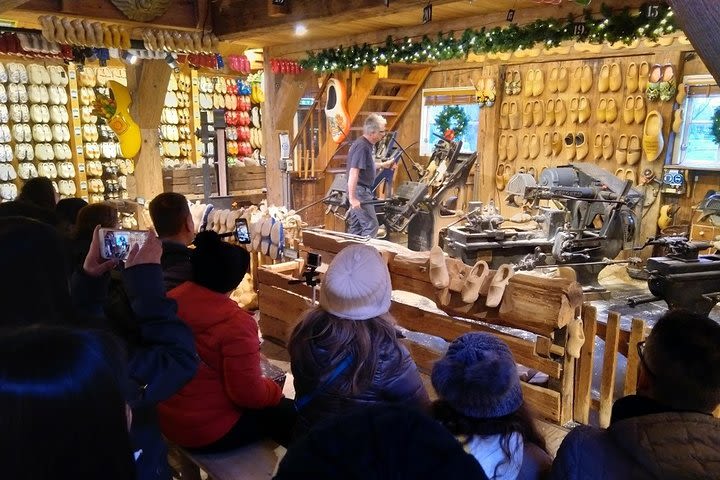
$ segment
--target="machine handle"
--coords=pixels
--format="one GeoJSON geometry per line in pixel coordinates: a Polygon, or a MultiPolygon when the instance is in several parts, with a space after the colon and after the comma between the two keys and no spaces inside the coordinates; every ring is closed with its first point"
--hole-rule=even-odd
{"type": "Polygon", "coordinates": [[[656,296],[650,295],[643,295],[627,298],[627,302],[630,307],[635,307],[639,305],[653,302],[662,299],[656,296]]]}

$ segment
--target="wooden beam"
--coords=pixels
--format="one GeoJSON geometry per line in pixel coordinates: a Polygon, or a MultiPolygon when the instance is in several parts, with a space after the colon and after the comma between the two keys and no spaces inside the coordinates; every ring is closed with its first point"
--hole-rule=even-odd
{"type": "Polygon", "coordinates": [[[697,50],[699,55],[716,81],[720,82],[720,45],[717,40],[717,33],[720,28],[720,3],[716,0],[695,0],[691,2],[684,0],[668,0],[675,13],[675,17],[692,44],[697,50]]]}
{"type": "Polygon", "coordinates": [[[43,14],[68,15],[140,27],[192,29],[197,29],[196,5],[194,0],[174,0],[171,7],[166,13],[149,23],[136,22],[128,19],[120,10],[116,8],[110,0],[39,0],[19,1],[7,0],[7,3],[20,3],[8,13],[13,18],[18,17],[22,19],[25,27],[32,28],[39,28],[37,17],[43,14]],[[29,23],[34,20],[35,24],[29,23]]]}
{"type": "Polygon", "coordinates": [[[265,83],[263,87],[267,89],[266,102],[262,105],[263,121],[263,148],[267,161],[266,171],[268,199],[269,204],[282,205],[283,178],[280,166],[280,148],[278,136],[278,132],[283,131],[291,132],[293,128],[293,121],[297,112],[299,101],[312,83],[316,81],[315,75],[308,71],[298,75],[274,75],[269,63],[270,57],[265,54],[265,83]],[[274,95],[269,92],[276,92],[274,95]]]}
{"type": "MultiPolygon", "coordinates": [[[[389,6],[385,6],[385,0],[292,0],[289,14],[280,16],[271,16],[265,6],[248,8],[248,1],[238,0],[212,2],[213,31],[224,38],[230,38],[272,33],[276,28],[287,28],[287,24],[303,21],[325,21],[335,23],[361,18],[367,18],[416,9],[419,17],[422,8],[427,4],[427,0],[392,0],[389,6]]],[[[456,2],[458,0],[433,0],[433,5],[438,5],[456,2]]]]}
{"type": "MultiPolygon", "coordinates": [[[[507,26],[506,11],[496,13],[472,16],[442,21],[434,21],[423,25],[411,26],[400,26],[395,28],[378,30],[374,29],[368,32],[348,35],[342,37],[328,38],[272,46],[273,55],[279,57],[305,57],[307,51],[364,43],[377,44],[383,43],[389,35],[398,38],[408,37],[415,38],[425,35],[434,36],[439,32],[462,32],[468,28],[479,28],[484,26],[489,29],[498,26],[507,26]]],[[[556,18],[565,19],[569,15],[581,15],[584,8],[573,2],[563,2],[562,6],[535,6],[531,8],[517,9],[513,24],[522,25],[531,23],[539,18],[556,18]]],[[[621,8],[626,6],[632,8],[640,6],[646,0],[605,0],[605,4],[612,8],[621,8]]],[[[441,4],[433,0],[433,5],[441,4]]],[[[427,1],[418,3],[427,4],[427,1]]],[[[391,6],[396,1],[392,0],[391,6]]]]}
{"type": "Polygon", "coordinates": [[[133,102],[131,106],[131,115],[140,127],[143,141],[140,152],[135,160],[136,164],[135,176],[136,180],[135,195],[149,201],[163,191],[162,174],[162,160],[157,146],[159,142],[158,130],[171,70],[163,60],[144,60],[138,66],[127,67],[128,87],[133,94],[133,102]]]}
{"type": "Polygon", "coordinates": [[[28,2],[28,0],[0,0],[0,13],[4,13],[8,11],[16,8],[28,2]]]}

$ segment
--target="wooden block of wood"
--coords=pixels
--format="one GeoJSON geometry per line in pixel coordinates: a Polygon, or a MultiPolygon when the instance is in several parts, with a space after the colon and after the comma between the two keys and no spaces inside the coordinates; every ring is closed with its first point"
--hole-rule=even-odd
{"type": "Polygon", "coordinates": [[[500,319],[507,321],[520,322],[525,325],[527,330],[544,335],[550,335],[554,330],[566,326],[580,311],[582,304],[582,287],[576,282],[561,278],[552,278],[523,274],[516,274],[509,281],[504,293],[500,309],[500,319]]]}

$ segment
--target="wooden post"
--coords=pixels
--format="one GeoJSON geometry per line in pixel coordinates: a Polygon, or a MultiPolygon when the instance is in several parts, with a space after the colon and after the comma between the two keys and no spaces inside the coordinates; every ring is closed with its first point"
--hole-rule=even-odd
{"type": "Polygon", "coordinates": [[[293,131],[293,122],[299,101],[311,82],[316,82],[316,77],[312,72],[307,71],[299,75],[286,75],[282,76],[273,74],[269,61],[273,57],[272,50],[264,50],[265,66],[265,80],[268,93],[276,90],[276,94],[268,94],[262,108],[264,124],[262,129],[263,145],[267,161],[266,172],[266,179],[268,202],[279,206],[282,202],[283,183],[280,167],[280,156],[278,136],[279,131],[293,131]]]}
{"type": "Polygon", "coordinates": [[[584,424],[589,424],[589,414],[591,406],[591,396],[595,343],[595,338],[597,330],[597,312],[596,308],[588,304],[584,304],[582,311],[582,316],[584,329],[585,339],[578,362],[576,380],[576,387],[574,403],[574,421],[584,424]]]}
{"type": "Polygon", "coordinates": [[[634,394],[637,390],[638,370],[640,360],[637,350],[637,344],[645,338],[645,321],[633,317],[631,325],[630,337],[628,344],[627,363],[626,367],[623,393],[625,396],[634,394]]]}
{"type": "Polygon", "coordinates": [[[162,161],[157,147],[158,141],[158,130],[171,70],[163,60],[143,60],[140,64],[127,69],[128,88],[133,94],[133,102],[131,108],[131,114],[140,127],[143,141],[143,146],[135,160],[136,164],[135,172],[137,196],[149,200],[163,191],[162,174],[162,161]]]}
{"type": "Polygon", "coordinates": [[[620,315],[616,312],[610,312],[608,316],[605,340],[605,347],[603,361],[600,395],[599,421],[600,427],[605,428],[609,425],[611,416],[616,372],[618,348],[620,329],[619,330],[620,315]]]}

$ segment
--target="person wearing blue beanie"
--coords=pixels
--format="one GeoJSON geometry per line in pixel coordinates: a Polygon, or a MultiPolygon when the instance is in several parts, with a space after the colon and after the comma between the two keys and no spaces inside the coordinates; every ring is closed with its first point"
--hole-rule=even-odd
{"type": "Polygon", "coordinates": [[[534,426],[532,415],[524,402],[515,361],[508,346],[494,334],[473,332],[461,336],[451,343],[444,357],[434,364],[431,380],[439,398],[432,405],[433,416],[440,422],[465,445],[465,449],[474,455],[488,477],[495,480],[536,479],[545,478],[550,471],[551,459],[546,450],[544,441],[534,426]]]}

